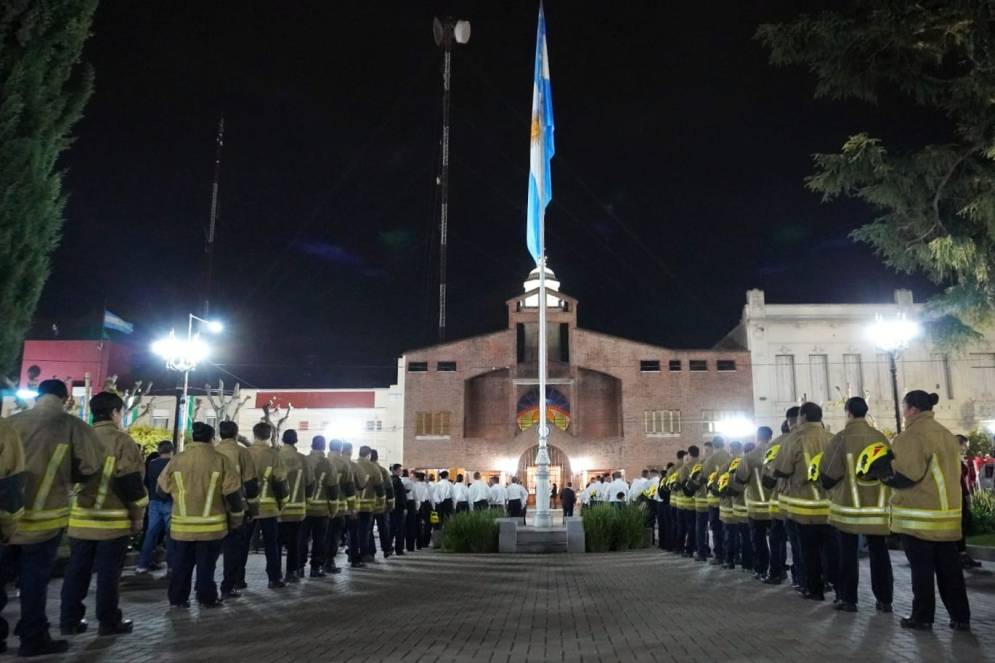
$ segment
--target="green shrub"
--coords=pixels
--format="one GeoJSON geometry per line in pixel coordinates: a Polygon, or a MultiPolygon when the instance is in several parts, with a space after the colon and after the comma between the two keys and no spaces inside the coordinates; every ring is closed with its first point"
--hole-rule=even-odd
{"type": "Polygon", "coordinates": [[[584,507],[581,512],[584,527],[586,548],[587,552],[596,552],[619,551],[642,548],[645,544],[645,514],[642,508],[633,504],[627,504],[620,508],[612,504],[601,504],[594,506],[584,507]]]}
{"type": "Polygon", "coordinates": [[[496,519],[504,516],[503,510],[495,509],[457,512],[448,518],[442,532],[442,549],[447,552],[468,553],[494,553],[498,552],[499,528],[496,519]]]}
{"type": "Polygon", "coordinates": [[[991,434],[984,430],[978,430],[968,434],[969,444],[969,456],[981,456],[993,455],[993,446],[991,434]]]}
{"type": "Polygon", "coordinates": [[[971,497],[971,506],[973,531],[967,534],[986,534],[995,533],[995,495],[990,491],[978,491],[971,497]]]}

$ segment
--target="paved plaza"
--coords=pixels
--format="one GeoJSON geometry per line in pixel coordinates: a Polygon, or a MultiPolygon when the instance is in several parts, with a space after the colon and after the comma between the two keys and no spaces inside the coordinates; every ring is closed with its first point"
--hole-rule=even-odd
{"type": "MultiPolygon", "coordinates": [[[[722,661],[995,661],[995,576],[985,571],[968,576],[974,634],[954,634],[946,628],[946,612],[940,607],[934,633],[905,632],[897,623],[910,605],[908,570],[902,553],[893,553],[896,576],[895,614],[875,614],[865,565],[859,614],[844,614],[799,598],[788,586],[766,587],[740,572],[725,571],[654,550],[627,553],[529,556],[472,556],[423,551],[361,569],[277,591],[266,590],[262,555],[250,556],[250,590],[221,609],[168,611],[161,582],[128,583],[122,599],[124,614],[137,622],[134,634],[118,638],[99,638],[91,632],[74,638],[71,654],[42,660],[103,661],[241,661],[262,662],[459,661],[676,661],[683,663],[722,661]]],[[[59,582],[52,583],[49,616],[57,615],[59,582]]],[[[16,599],[4,613],[16,619],[16,599]]]]}

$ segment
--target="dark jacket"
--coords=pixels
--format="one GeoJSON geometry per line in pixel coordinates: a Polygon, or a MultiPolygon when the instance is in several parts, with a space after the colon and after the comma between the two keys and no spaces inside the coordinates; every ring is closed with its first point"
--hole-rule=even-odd
{"type": "Polygon", "coordinates": [[[574,505],[576,502],[576,495],[573,489],[568,487],[562,489],[560,495],[561,503],[565,505],[574,505]]]}
{"type": "Polygon", "coordinates": [[[406,509],[406,499],[407,501],[406,491],[400,477],[392,475],[391,478],[391,482],[395,498],[393,511],[399,513],[404,513],[406,509]]]}
{"type": "Polygon", "coordinates": [[[150,499],[155,501],[164,502],[172,502],[172,498],[169,494],[164,494],[156,490],[156,488],[159,476],[169,462],[169,459],[158,457],[151,460],[148,464],[145,479],[145,484],[150,499]]]}

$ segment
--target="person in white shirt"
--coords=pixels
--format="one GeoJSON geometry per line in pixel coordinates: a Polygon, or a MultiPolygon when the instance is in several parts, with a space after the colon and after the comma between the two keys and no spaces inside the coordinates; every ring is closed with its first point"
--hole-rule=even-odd
{"type": "Polygon", "coordinates": [[[517,475],[511,478],[512,483],[507,487],[508,509],[508,517],[513,518],[524,518],[524,508],[527,503],[528,495],[528,491],[520,484],[517,475]]]}
{"type": "Polygon", "coordinates": [[[641,472],[641,476],[634,479],[628,492],[627,497],[627,502],[638,502],[641,494],[650,486],[649,477],[649,471],[645,469],[641,472]]]}
{"type": "Polygon", "coordinates": [[[609,492],[609,481],[610,477],[604,476],[603,480],[599,487],[598,499],[603,502],[607,502],[611,501],[616,496],[609,492]]]}
{"type": "Polygon", "coordinates": [[[627,496],[630,488],[628,483],[622,477],[621,472],[617,471],[612,474],[612,482],[608,484],[606,492],[608,496],[606,501],[615,502],[625,502],[627,496]]]}
{"type": "Polygon", "coordinates": [[[456,481],[452,487],[453,500],[455,504],[455,512],[469,511],[468,489],[465,483],[463,474],[457,474],[456,481]]]}
{"type": "Polygon", "coordinates": [[[489,503],[492,508],[497,508],[504,509],[508,500],[508,496],[506,488],[500,484],[498,477],[491,477],[491,485],[489,491],[489,503]]]}
{"type": "Polygon", "coordinates": [[[588,485],[581,493],[580,499],[583,506],[589,505],[600,500],[601,479],[600,475],[588,484],[588,485]]]}
{"type": "Polygon", "coordinates": [[[449,480],[449,475],[448,471],[444,470],[439,473],[439,479],[434,486],[434,501],[436,510],[439,514],[440,528],[454,511],[453,494],[452,484],[449,480]]]}
{"type": "Polygon", "coordinates": [[[473,481],[468,490],[468,501],[474,510],[479,510],[488,509],[490,504],[490,492],[488,484],[483,481],[479,471],[473,473],[473,481]]]}

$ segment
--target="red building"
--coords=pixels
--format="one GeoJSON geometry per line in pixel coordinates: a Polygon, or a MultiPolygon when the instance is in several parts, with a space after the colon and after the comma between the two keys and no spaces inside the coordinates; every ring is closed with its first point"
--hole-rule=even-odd
{"type": "Polygon", "coordinates": [[[131,347],[106,340],[29,340],[24,342],[23,357],[20,375],[20,386],[33,387],[43,380],[54,378],[69,382],[74,386],[83,386],[88,374],[96,393],[109,375],[118,375],[123,384],[127,384],[131,369],[131,347]]]}
{"type": "MultiPolygon", "coordinates": [[[[548,309],[548,417],[551,423],[551,481],[562,487],[569,480],[583,484],[590,475],[620,469],[630,478],[646,467],[661,467],[674,458],[677,450],[713,437],[723,419],[752,419],[753,401],[750,353],[737,350],[678,350],[641,343],[583,329],[577,325],[577,301],[559,291],[559,283],[547,267],[548,309]]],[[[493,333],[406,352],[401,361],[404,394],[404,463],[421,468],[459,467],[488,474],[518,474],[532,488],[537,439],[538,405],[538,268],[526,280],[524,293],[507,301],[509,327],[493,333]]]]}

